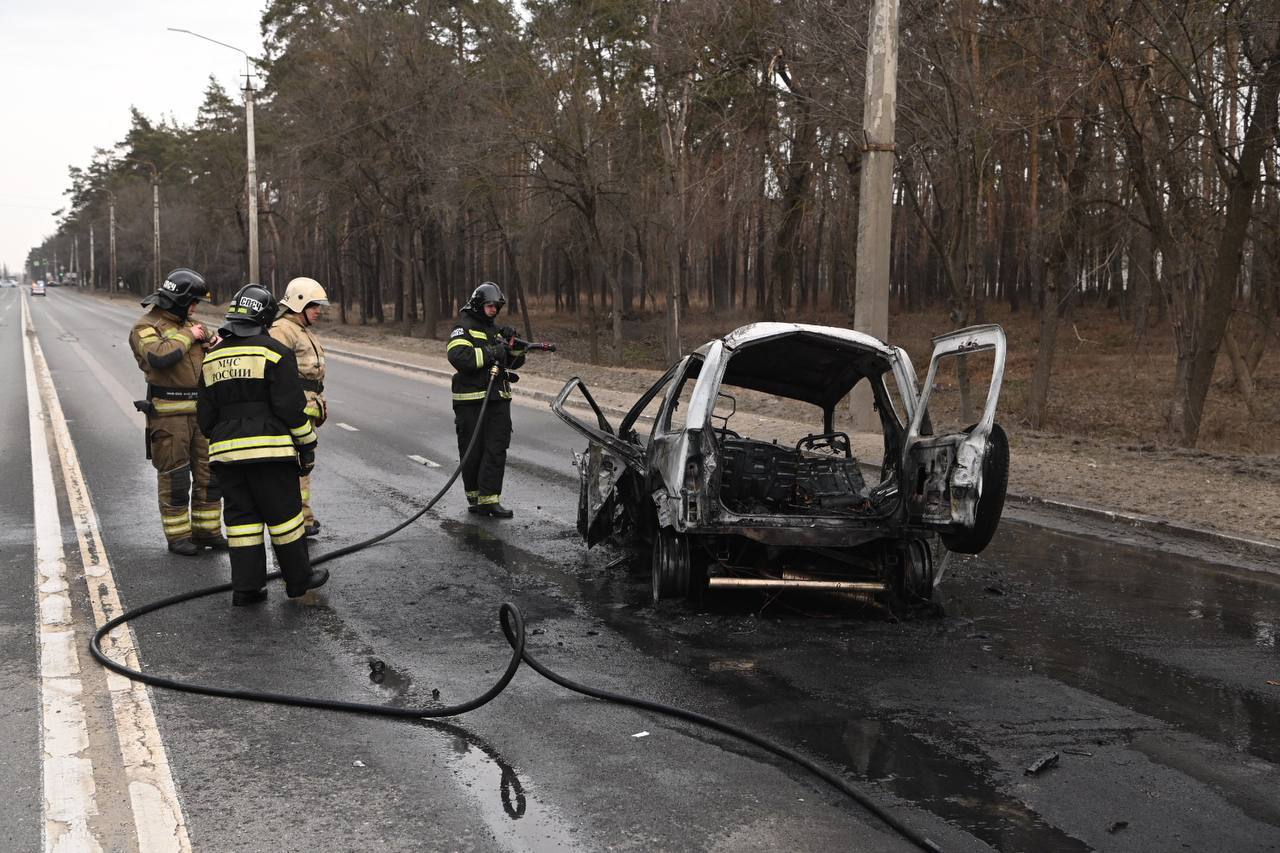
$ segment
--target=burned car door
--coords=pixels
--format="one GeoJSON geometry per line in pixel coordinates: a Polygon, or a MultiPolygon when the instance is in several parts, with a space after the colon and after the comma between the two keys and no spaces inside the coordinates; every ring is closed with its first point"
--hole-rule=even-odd
{"type": "Polygon", "coordinates": [[[938,531],[948,549],[963,553],[978,553],[990,542],[1002,512],[1008,473],[1008,440],[1002,428],[994,421],[1005,367],[1006,341],[1002,328],[994,324],[969,327],[933,339],[934,351],[906,437],[903,452],[901,493],[905,496],[909,524],[938,531]],[[940,365],[953,362],[957,372],[961,418],[972,418],[970,400],[986,400],[974,423],[960,430],[935,434],[932,424],[947,430],[941,404],[930,413],[930,399],[942,393],[939,383],[940,365]],[[981,382],[969,383],[969,357],[991,352],[985,398],[980,394],[981,382]]]}
{"type": "Polygon", "coordinates": [[[578,514],[578,529],[589,548],[614,533],[618,516],[617,485],[628,469],[643,473],[643,452],[636,444],[619,437],[580,378],[574,377],[567,382],[551,405],[553,412],[569,426],[587,437],[589,444],[584,454],[575,454],[575,463],[579,469],[580,488],[578,514]],[[593,424],[568,411],[569,400],[576,390],[580,392],[581,402],[574,400],[580,406],[583,402],[594,416],[593,424]]]}

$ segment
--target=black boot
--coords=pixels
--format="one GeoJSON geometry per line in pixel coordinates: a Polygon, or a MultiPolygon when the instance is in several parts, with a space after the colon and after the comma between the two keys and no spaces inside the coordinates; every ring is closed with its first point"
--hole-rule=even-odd
{"type": "Polygon", "coordinates": [[[286,585],[286,593],[289,598],[297,598],[303,596],[310,590],[323,586],[329,578],[329,573],[327,569],[322,568],[311,570],[309,574],[304,578],[299,586],[286,585]]]}
{"type": "Polygon", "coordinates": [[[512,519],[514,514],[512,510],[506,508],[499,503],[477,505],[474,509],[477,514],[493,518],[504,519],[512,519]]]}
{"type": "Polygon", "coordinates": [[[194,556],[199,553],[199,549],[195,543],[189,538],[182,538],[168,543],[168,550],[173,553],[183,556],[194,556]]]}
{"type": "Polygon", "coordinates": [[[304,532],[304,537],[314,537],[319,535],[321,528],[321,526],[318,520],[313,519],[305,525],[304,532]]]}
{"type": "Polygon", "coordinates": [[[198,547],[221,551],[228,549],[228,542],[224,537],[218,534],[207,536],[193,537],[193,543],[198,547]]]}
{"type": "Polygon", "coordinates": [[[268,596],[267,590],[263,588],[255,591],[247,591],[239,590],[233,591],[232,604],[237,607],[251,605],[260,603],[266,600],[268,596]]]}

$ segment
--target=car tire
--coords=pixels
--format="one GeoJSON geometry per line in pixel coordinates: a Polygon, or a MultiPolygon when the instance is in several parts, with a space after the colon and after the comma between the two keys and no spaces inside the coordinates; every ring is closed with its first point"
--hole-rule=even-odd
{"type": "Polygon", "coordinates": [[[656,606],[663,601],[688,597],[692,573],[689,542],[687,536],[667,528],[658,531],[653,544],[651,561],[652,589],[652,603],[656,606]]]}
{"type": "Polygon", "coordinates": [[[966,554],[978,554],[989,544],[994,535],[1002,514],[1007,489],[1010,452],[1007,435],[999,424],[993,424],[988,440],[988,446],[983,467],[983,491],[977,502],[974,526],[970,529],[941,533],[942,542],[950,551],[966,554]]]}

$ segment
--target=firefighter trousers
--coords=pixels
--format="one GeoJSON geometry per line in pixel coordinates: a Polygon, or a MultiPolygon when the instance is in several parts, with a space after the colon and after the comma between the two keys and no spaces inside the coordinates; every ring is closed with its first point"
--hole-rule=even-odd
{"type": "MultiPolygon", "coordinates": [[[[309,526],[317,520],[311,505],[311,474],[301,474],[299,480],[303,515],[306,523],[309,526]]],[[[320,425],[314,417],[310,421],[313,428],[318,430],[320,425]]]]}
{"type": "Polygon", "coordinates": [[[221,537],[221,491],[210,470],[207,439],[200,431],[194,414],[179,414],[148,418],[147,429],[152,462],[157,472],[158,498],[161,519],[166,539],[171,542],[183,539],[206,540],[221,537]]]}
{"type": "MultiPolygon", "coordinates": [[[[489,400],[485,417],[471,454],[461,461],[461,474],[468,502],[482,505],[500,503],[507,451],[512,433],[511,404],[509,400],[489,400]]],[[[466,450],[480,417],[482,405],[478,402],[454,406],[455,422],[460,458],[466,450]]]]}
{"type": "Polygon", "coordinates": [[[269,537],[288,589],[301,589],[310,572],[310,561],[304,534],[304,519],[301,507],[298,467],[294,462],[257,462],[251,463],[214,465],[224,499],[224,515],[231,562],[233,591],[255,592],[264,586],[267,572],[265,539],[269,537]]]}

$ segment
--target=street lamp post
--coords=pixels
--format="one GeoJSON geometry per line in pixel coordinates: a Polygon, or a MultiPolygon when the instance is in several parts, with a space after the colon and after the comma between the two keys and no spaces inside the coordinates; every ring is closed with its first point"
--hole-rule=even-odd
{"type": "Polygon", "coordinates": [[[244,91],[247,141],[247,163],[246,188],[248,223],[248,254],[249,282],[259,283],[258,190],[256,171],[256,157],[253,90],[251,84],[251,65],[252,59],[247,52],[237,47],[190,30],[170,27],[170,31],[187,34],[239,52],[245,57],[246,66],[244,91]]]}

